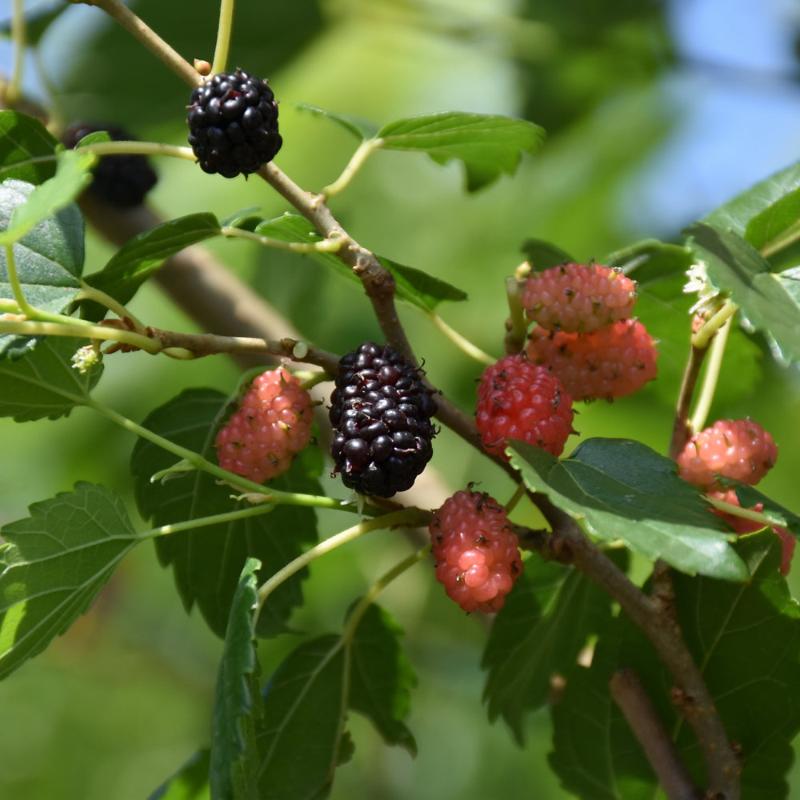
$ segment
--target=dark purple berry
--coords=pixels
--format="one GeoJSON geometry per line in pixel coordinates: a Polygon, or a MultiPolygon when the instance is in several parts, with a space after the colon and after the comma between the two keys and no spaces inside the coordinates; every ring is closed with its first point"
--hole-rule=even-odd
{"type": "Polygon", "coordinates": [[[369,342],[340,359],[340,370],[331,400],[330,419],[334,429],[332,452],[336,470],[341,473],[344,484],[362,493],[386,497],[410,488],[432,456],[431,441],[436,432],[429,418],[436,412],[436,402],[422,380],[420,370],[412,366],[390,347],[369,342]]]}

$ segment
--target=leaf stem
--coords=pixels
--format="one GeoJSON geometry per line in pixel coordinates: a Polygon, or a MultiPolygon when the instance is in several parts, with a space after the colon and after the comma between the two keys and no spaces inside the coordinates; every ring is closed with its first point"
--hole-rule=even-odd
{"type": "Polygon", "coordinates": [[[74,298],[75,301],[86,300],[92,301],[104,306],[118,316],[119,320],[128,320],[136,327],[136,332],[144,335],[146,328],[142,322],[136,317],[132,313],[129,309],[107,293],[94,287],[83,281],[81,290],[74,298]]]}
{"type": "Polygon", "coordinates": [[[417,508],[407,508],[402,510],[383,515],[360,523],[344,530],[319,543],[303,553],[270,577],[260,588],[258,594],[258,609],[256,615],[256,621],[269,596],[283,583],[292,576],[318,558],[370,532],[399,526],[412,527],[427,523],[431,517],[430,513],[417,508]]]}
{"type": "Polygon", "coordinates": [[[726,345],[733,319],[729,317],[716,334],[709,350],[709,358],[698,400],[690,422],[690,429],[692,433],[702,430],[708,416],[716,389],[722,365],[726,345]]]}
{"type": "Polygon", "coordinates": [[[14,48],[14,59],[12,75],[5,89],[5,101],[11,106],[17,103],[22,95],[21,91],[26,53],[26,23],[24,9],[24,0],[13,0],[13,14],[11,22],[11,31],[14,48]]]}
{"type": "Polygon", "coordinates": [[[35,336],[54,336],[118,342],[155,354],[162,352],[165,348],[158,340],[130,331],[99,325],[93,325],[83,320],[73,319],[65,316],[65,322],[50,322],[31,320],[11,321],[0,319],[0,333],[35,336]]]}
{"type": "Polygon", "coordinates": [[[708,352],[708,348],[698,349],[692,345],[683,376],[677,402],[672,434],[669,449],[669,457],[675,461],[694,431],[689,420],[690,411],[696,385],[703,363],[708,352]]]}
{"type": "Polygon", "coordinates": [[[410,555],[401,561],[385,573],[376,581],[372,584],[353,609],[349,616],[341,637],[343,642],[348,646],[351,641],[364,614],[386,587],[408,570],[429,555],[431,551],[430,545],[426,545],[410,555]]]}
{"type": "Polygon", "coordinates": [[[706,495],[705,500],[716,509],[728,514],[759,523],[766,527],[776,526],[784,526],[787,524],[785,519],[781,518],[777,518],[769,514],[759,512],[726,502],[710,496],[706,495]]]}
{"type": "Polygon", "coordinates": [[[350,160],[336,180],[321,190],[321,194],[327,198],[340,193],[347,187],[371,155],[382,146],[383,140],[379,138],[372,138],[362,141],[354,152],[350,160]]]}
{"type": "Polygon", "coordinates": [[[212,68],[212,75],[225,71],[229,54],[234,14],[235,0],[221,0],[220,5],[220,11],[215,49],[212,68]]]}
{"type": "Polygon", "coordinates": [[[192,86],[200,85],[202,79],[193,66],[119,0],[69,0],[73,3],[99,7],[136,38],[148,49],[187,83],[192,86]]]}
{"type": "Polygon", "coordinates": [[[29,304],[24,294],[17,270],[13,248],[13,244],[4,245],[5,250],[8,279],[14,299],[22,313],[27,317],[35,317],[36,313],[36,309],[29,304]]]}
{"type": "Polygon", "coordinates": [[[525,494],[526,494],[526,488],[524,483],[520,483],[511,497],[504,506],[506,513],[511,513],[525,494]]]}
{"type": "Polygon", "coordinates": [[[710,318],[703,325],[692,337],[692,346],[702,349],[707,347],[712,338],[717,332],[738,310],[738,306],[731,300],[727,300],[719,310],[710,318]]]}
{"type": "Polygon", "coordinates": [[[436,312],[431,312],[429,316],[431,320],[438,329],[466,355],[484,365],[490,365],[495,363],[497,359],[486,353],[453,328],[447,323],[436,312]]]}
{"type": "Polygon", "coordinates": [[[274,506],[256,505],[227,512],[165,525],[148,530],[142,533],[139,538],[153,538],[215,525],[233,522],[265,514],[274,510],[274,506]]]}
{"type": "Polygon", "coordinates": [[[329,237],[313,243],[289,242],[257,234],[257,233],[230,226],[222,226],[221,231],[222,235],[231,238],[239,238],[256,242],[264,246],[300,253],[328,252],[333,253],[338,251],[344,243],[342,239],[334,237],[329,237]]]}
{"type": "Polygon", "coordinates": [[[99,157],[113,155],[131,155],[164,156],[179,158],[185,160],[196,162],[197,158],[190,147],[172,145],[164,143],[122,140],[121,141],[99,142],[78,147],[77,150],[90,153],[99,157]]]}

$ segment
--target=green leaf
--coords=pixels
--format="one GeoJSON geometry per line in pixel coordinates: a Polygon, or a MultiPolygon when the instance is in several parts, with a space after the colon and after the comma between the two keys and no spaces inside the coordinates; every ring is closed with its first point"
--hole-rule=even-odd
{"type": "Polygon", "coordinates": [[[215,800],[258,800],[255,769],[258,763],[256,733],[261,711],[261,698],[258,681],[259,673],[254,630],[258,599],[257,588],[257,571],[262,567],[258,559],[248,558],[243,569],[232,602],[225,638],[225,643],[216,684],[209,777],[211,792],[215,800]]]}
{"type": "Polygon", "coordinates": [[[677,275],[682,276],[694,262],[691,250],[684,246],[662,242],[655,239],[645,239],[630,246],[611,253],[602,260],[603,264],[621,269],[625,274],[635,279],[640,286],[650,284],[677,275]]]}
{"type": "Polygon", "coordinates": [[[258,737],[261,760],[259,766],[259,787],[262,797],[271,800],[295,800],[323,797],[332,781],[335,768],[339,762],[347,700],[349,669],[348,651],[339,635],[325,635],[300,645],[281,665],[273,676],[265,702],[263,727],[258,737]]]}
{"type": "Polygon", "coordinates": [[[39,184],[53,177],[56,171],[55,152],[59,144],[38,119],[13,111],[3,109],[0,113],[0,181],[14,179],[39,184]],[[32,161],[32,159],[48,159],[40,161],[32,161]]]}
{"type": "Polygon", "coordinates": [[[677,476],[675,464],[641,443],[627,440],[595,438],[584,441],[569,458],[560,461],[543,450],[516,441],[508,447],[512,466],[519,470],[527,488],[544,493],[560,508],[573,517],[588,534],[605,541],[621,540],[632,550],[653,560],[662,559],[678,569],[693,575],[699,573],[730,580],[746,580],[748,575],[745,565],[728,543],[728,535],[721,532],[721,521],[711,514],[700,492],[677,476]]]}
{"type": "Polygon", "coordinates": [[[522,252],[525,254],[527,260],[536,271],[541,271],[562,264],[575,261],[575,259],[568,253],[552,243],[538,239],[532,238],[524,241],[521,247],[522,252]]]}
{"type": "Polygon", "coordinates": [[[751,329],[763,333],[772,345],[773,352],[782,360],[792,363],[800,358],[800,307],[796,298],[777,274],[770,272],[770,265],[755,249],[735,233],[720,230],[698,222],[686,231],[690,238],[689,244],[697,259],[705,263],[709,279],[717,289],[727,292],[739,306],[751,329]]]}
{"type": "Polygon", "coordinates": [[[534,152],[543,140],[544,132],[540,127],[528,121],[501,116],[459,112],[445,112],[399,120],[384,126],[377,134],[386,149],[423,151],[442,164],[454,159],[462,161],[466,171],[468,191],[475,191],[490,184],[503,174],[513,174],[516,170],[523,152],[534,152]]]}
{"type": "MultiPolygon", "coordinates": [[[[84,221],[76,206],[71,205],[42,221],[13,246],[14,259],[23,292],[29,303],[38,309],[56,314],[68,309],[81,287],[80,278],[84,261],[84,221]]],[[[34,185],[16,180],[7,180],[0,185],[0,229],[6,229],[17,209],[24,205],[35,190],[34,185]]],[[[37,340],[31,337],[12,335],[0,335],[0,360],[7,355],[14,357],[34,348],[37,340]]],[[[5,248],[0,246],[0,299],[14,299],[9,281],[5,248]]]]}
{"type": "Polygon", "coordinates": [[[577,665],[577,657],[591,635],[601,633],[611,621],[611,599],[580,573],[554,562],[546,562],[534,556],[527,560],[524,572],[519,578],[492,626],[481,666],[488,672],[483,696],[491,722],[500,716],[509,726],[520,745],[524,739],[523,721],[526,712],[535,711],[547,702],[553,676],[557,674],[569,680],[577,665]]]}
{"type": "Polygon", "coordinates": [[[306,103],[301,103],[297,105],[298,110],[308,112],[314,116],[330,120],[350,133],[360,140],[373,139],[378,131],[378,126],[370,121],[358,116],[338,113],[329,111],[320,107],[306,103]]]}
{"type": "Polygon", "coordinates": [[[781,524],[789,529],[794,535],[800,537],[800,516],[765,495],[753,487],[737,483],[735,489],[742,508],[751,508],[760,503],[763,507],[763,513],[780,517],[785,521],[781,524]]]}
{"type": "Polygon", "coordinates": [[[736,233],[758,250],[767,247],[798,222],[800,215],[800,161],[749,188],[705,217],[702,221],[715,228],[736,233]]]}
{"type": "Polygon", "coordinates": [[[102,367],[98,366],[85,374],[81,374],[71,366],[70,358],[85,341],[66,338],[48,337],[41,340],[35,350],[18,359],[5,359],[0,361],[0,417],[13,417],[16,422],[30,421],[47,418],[54,419],[68,415],[73,408],[88,401],[90,392],[102,374],[102,367]]]}
{"type": "Polygon", "coordinates": [[[399,639],[403,631],[384,609],[372,603],[359,622],[351,642],[349,701],[349,707],[370,719],[387,744],[403,746],[412,756],[417,752],[415,739],[404,722],[410,710],[410,692],[416,685],[416,676],[411,665],[400,646],[399,639]]]}
{"type": "Polygon", "coordinates": [[[379,257],[380,263],[395,277],[397,298],[430,313],[434,312],[438,305],[444,301],[463,301],[467,299],[467,294],[460,289],[421,270],[403,265],[383,257],[379,257]]]}
{"type": "Polygon", "coordinates": [[[208,749],[203,749],[194,754],[182,767],[150,796],[147,800],[210,800],[210,791],[208,778],[210,765],[210,753],[208,749]]]}
{"type": "MultiPolygon", "coordinates": [[[[240,574],[249,556],[257,558],[262,562],[261,581],[297,556],[317,538],[316,515],[313,509],[291,506],[278,506],[269,514],[224,525],[212,526],[156,539],[156,548],[161,564],[173,567],[177,586],[188,612],[195,603],[213,631],[223,638],[240,574]]],[[[190,472],[163,482],[150,483],[152,475],[173,465],[176,457],[148,442],[139,439],[133,451],[131,467],[134,478],[136,501],[141,514],[156,526],[225,512],[241,506],[231,498],[232,490],[205,473],[190,472]]],[[[166,438],[216,461],[213,443],[216,432],[227,411],[227,398],[215,390],[193,389],[184,392],[151,413],[142,424],[166,438]]],[[[283,631],[291,611],[302,602],[301,582],[308,573],[303,571],[277,589],[260,616],[258,634],[268,636],[283,631]]],[[[269,484],[277,488],[319,494],[319,485],[295,468],[269,484]]]]}
{"type": "Polygon", "coordinates": [[[5,525],[0,534],[10,546],[3,550],[3,570],[0,574],[0,678],[5,678],[25,661],[43,651],[55,637],[63,632],[88,608],[119,562],[137,542],[137,536],[132,527],[123,500],[108,489],[88,483],[77,483],[74,491],[29,506],[30,517],[5,525]]]}
{"type": "Polygon", "coordinates": [[[32,189],[23,203],[15,206],[6,227],[0,234],[0,245],[7,245],[18,241],[34,228],[70,204],[91,181],[91,169],[97,158],[90,153],[68,150],[58,152],[56,175],[32,189]]]}
{"type": "MultiPolygon", "coordinates": [[[[25,14],[25,38],[27,46],[36,47],[54,21],[70,6],[70,2],[60,2],[48,7],[35,9],[25,14]]],[[[10,19],[0,25],[0,36],[10,39],[12,23],[10,19]]]]}
{"type": "Polygon", "coordinates": [[[214,215],[209,213],[197,213],[166,222],[129,240],[120,250],[115,253],[102,270],[87,277],[87,283],[107,293],[122,303],[127,303],[146,280],[161,267],[164,261],[186,247],[216,236],[220,235],[220,224],[214,215]]]}

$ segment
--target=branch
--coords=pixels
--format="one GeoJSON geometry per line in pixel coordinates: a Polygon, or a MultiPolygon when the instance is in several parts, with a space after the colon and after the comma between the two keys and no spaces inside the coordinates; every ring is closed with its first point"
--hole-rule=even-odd
{"type": "Polygon", "coordinates": [[[614,673],[608,683],[612,697],[619,707],[644,751],[669,800],[698,800],[701,796],[679,756],[651,701],[634,671],[629,669],[622,669],[614,673]]]}
{"type": "Polygon", "coordinates": [[[692,432],[689,422],[689,416],[695,388],[708,348],[698,348],[692,345],[684,373],[677,403],[671,440],[669,448],[669,457],[674,460],[682,451],[691,436],[692,432]]]}

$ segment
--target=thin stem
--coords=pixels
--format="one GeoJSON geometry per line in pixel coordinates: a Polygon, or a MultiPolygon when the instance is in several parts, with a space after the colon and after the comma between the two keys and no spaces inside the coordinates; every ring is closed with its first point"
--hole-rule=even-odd
{"type": "Polygon", "coordinates": [[[430,546],[426,545],[404,559],[389,570],[370,586],[367,591],[352,610],[342,634],[342,640],[347,644],[351,641],[364,614],[386,587],[412,567],[429,555],[431,550],[430,546]]]}
{"type": "Polygon", "coordinates": [[[760,252],[765,258],[769,258],[781,251],[796,243],[800,238],[800,219],[791,226],[785,230],[781,236],[773,240],[761,248],[760,252]]]}
{"type": "Polygon", "coordinates": [[[379,138],[363,140],[353,154],[350,160],[336,180],[322,189],[321,193],[327,198],[340,193],[347,187],[371,155],[382,146],[383,140],[379,138]]]}
{"type": "Polygon", "coordinates": [[[136,332],[143,333],[146,329],[142,322],[125,306],[110,295],[82,281],[82,287],[80,292],[75,296],[74,301],[88,300],[104,306],[118,316],[120,320],[128,320],[136,327],[136,332]]]}
{"type": "Polygon", "coordinates": [[[13,244],[5,246],[6,263],[8,279],[14,299],[22,313],[28,317],[34,317],[36,313],[35,308],[30,305],[25,297],[17,270],[13,248],[13,244]]]}
{"type": "Polygon", "coordinates": [[[190,147],[171,145],[163,143],[121,140],[123,141],[98,142],[77,148],[82,152],[89,152],[99,157],[111,155],[132,155],[165,156],[196,162],[197,158],[190,147]]]}
{"type": "Polygon", "coordinates": [[[339,238],[333,237],[326,238],[314,243],[289,242],[265,236],[239,228],[224,225],[221,229],[222,235],[231,238],[240,238],[255,242],[267,247],[301,253],[327,252],[334,253],[341,249],[344,242],[339,238]]]}
{"type": "Polygon", "coordinates": [[[215,50],[212,67],[212,74],[220,73],[225,71],[227,64],[229,53],[234,14],[235,0],[221,0],[220,5],[220,12],[215,50]]]}
{"type": "Polygon", "coordinates": [[[689,421],[689,416],[695,388],[705,357],[708,352],[707,348],[699,349],[691,346],[689,356],[684,372],[677,402],[669,453],[670,458],[675,460],[682,451],[686,443],[694,432],[689,421]]]}
{"type": "Polygon", "coordinates": [[[436,313],[430,313],[429,316],[431,320],[438,329],[466,355],[484,365],[491,365],[495,363],[497,359],[486,353],[453,328],[447,323],[436,313]]]}
{"type": "Polygon", "coordinates": [[[24,9],[24,0],[13,0],[13,14],[11,24],[11,31],[14,48],[14,60],[12,76],[6,87],[5,99],[8,104],[12,106],[20,100],[26,51],[26,25],[24,9]]]}
{"type": "Polygon", "coordinates": [[[9,334],[37,336],[42,335],[118,342],[155,354],[162,352],[164,348],[159,341],[134,332],[106,326],[87,324],[86,321],[74,319],[69,322],[43,322],[35,320],[11,321],[0,319],[0,333],[9,334]]]}
{"type": "Polygon", "coordinates": [[[256,505],[232,511],[161,526],[151,529],[142,533],[139,538],[153,538],[215,525],[228,523],[263,515],[274,510],[274,506],[256,505]]]}
{"type": "Polygon", "coordinates": [[[509,317],[506,323],[505,350],[506,354],[517,354],[524,348],[527,334],[528,323],[525,317],[521,294],[521,280],[515,276],[508,276],[506,280],[506,293],[509,310],[509,317]]]}
{"type": "Polygon", "coordinates": [[[708,495],[705,496],[706,501],[716,509],[731,515],[759,523],[765,527],[770,527],[775,525],[782,526],[786,525],[786,520],[782,519],[777,519],[768,514],[759,512],[726,502],[708,495]]]}
{"type": "Polygon", "coordinates": [[[399,526],[412,527],[427,523],[430,518],[430,513],[414,508],[408,508],[364,521],[344,530],[321,542],[303,553],[270,577],[260,588],[258,594],[258,615],[270,595],[283,583],[292,576],[318,558],[370,532],[399,526]]]}
{"type": "Polygon", "coordinates": [[[515,491],[511,497],[505,505],[505,509],[508,514],[512,512],[519,502],[526,494],[526,486],[522,483],[517,486],[515,491]]]}
{"type": "Polygon", "coordinates": [[[72,2],[95,6],[103,10],[143,44],[148,49],[187,83],[192,86],[198,86],[202,79],[193,66],[119,0],[70,0],[72,2]]]}
{"type": "Polygon", "coordinates": [[[707,347],[712,338],[717,332],[738,310],[738,306],[732,301],[728,300],[723,305],[692,337],[692,346],[696,347],[700,349],[707,347]]]}
{"type": "Polygon", "coordinates": [[[692,432],[700,431],[704,426],[709,413],[717,385],[723,360],[725,349],[733,319],[729,318],[717,332],[710,347],[710,354],[698,400],[690,422],[690,428],[692,432]]]}

